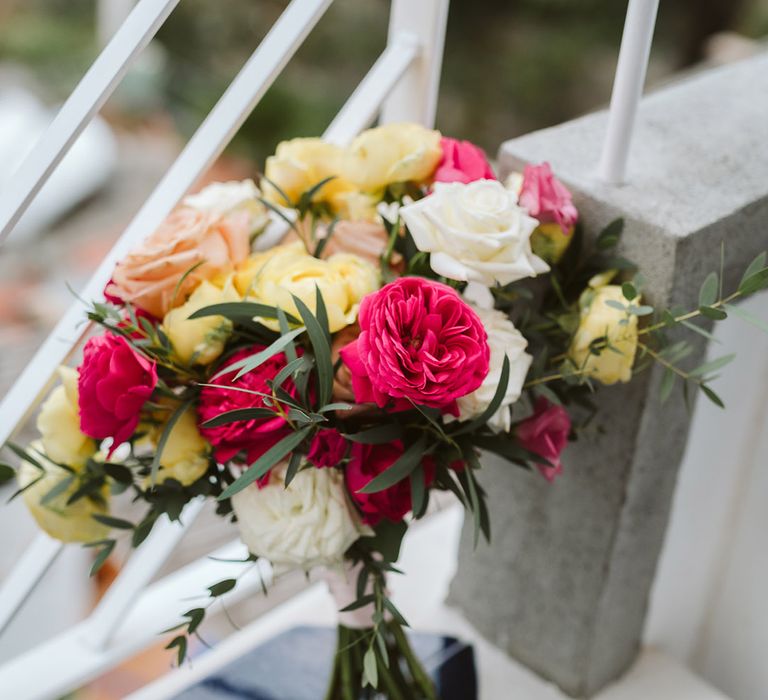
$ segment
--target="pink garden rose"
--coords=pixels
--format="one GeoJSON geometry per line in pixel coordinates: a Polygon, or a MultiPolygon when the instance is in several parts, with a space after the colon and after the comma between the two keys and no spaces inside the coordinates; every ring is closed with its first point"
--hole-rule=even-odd
{"type": "Polygon", "coordinates": [[[343,436],[335,429],[320,429],[313,438],[307,456],[308,461],[318,468],[339,466],[340,461],[345,457],[347,450],[347,442],[343,436]]]}
{"type": "Polygon", "coordinates": [[[83,433],[95,439],[114,438],[109,454],[132,436],[138,425],[142,407],[152,394],[157,383],[158,377],[155,363],[142,356],[122,337],[109,333],[89,339],[84,348],[83,361],[79,369],[78,387],[80,420],[83,433]]]}
{"type": "MultiPolygon", "coordinates": [[[[198,417],[201,424],[223,413],[238,409],[267,407],[262,396],[237,389],[272,394],[268,384],[287,363],[285,353],[280,353],[271,357],[256,368],[234,381],[235,372],[218,376],[209,382],[222,388],[202,387],[198,409],[198,417]]],[[[250,464],[292,431],[283,417],[277,416],[236,421],[213,427],[200,427],[200,434],[213,445],[215,458],[221,463],[225,463],[242,451],[250,464]]],[[[254,345],[237,352],[222,365],[222,369],[244,358],[264,350],[266,346],[254,345]]],[[[296,389],[290,378],[281,385],[291,396],[296,396],[296,389]]]]}
{"type": "Polygon", "coordinates": [[[571,422],[568,413],[562,406],[551,403],[543,398],[539,398],[535,406],[534,414],[517,426],[516,435],[522,447],[547,459],[553,465],[537,464],[538,468],[546,479],[551,482],[557,476],[562,473],[562,465],[560,456],[567,442],[571,426],[571,422]]]}
{"type": "Polygon", "coordinates": [[[454,182],[467,183],[481,179],[497,179],[482,149],[468,141],[461,141],[443,136],[440,143],[442,150],[442,157],[434,176],[434,180],[438,182],[454,182]]]}
{"type": "Polygon", "coordinates": [[[479,317],[454,289],[446,285],[418,277],[403,277],[365,297],[361,303],[358,320],[361,331],[359,337],[340,351],[341,358],[350,370],[354,395],[358,403],[374,402],[381,408],[394,401],[394,409],[410,409],[410,401],[458,415],[456,399],[478,389],[489,370],[489,349],[486,332],[479,317]]]}
{"type": "Polygon", "coordinates": [[[554,175],[548,163],[544,162],[540,166],[526,165],[523,174],[523,181],[519,197],[519,204],[527,210],[528,214],[543,223],[557,222],[560,226],[563,232],[567,234],[578,219],[578,212],[572,201],[571,193],[554,175]]]}
{"type": "MultiPolygon", "coordinates": [[[[375,526],[384,518],[398,523],[412,508],[410,479],[406,478],[386,489],[375,493],[358,493],[371,481],[388,468],[404,454],[403,442],[396,440],[391,443],[379,445],[353,443],[350,461],[345,470],[346,483],[351,496],[363,514],[363,522],[375,526]]],[[[423,462],[426,486],[431,485],[435,475],[434,461],[428,456],[423,462]]]]}

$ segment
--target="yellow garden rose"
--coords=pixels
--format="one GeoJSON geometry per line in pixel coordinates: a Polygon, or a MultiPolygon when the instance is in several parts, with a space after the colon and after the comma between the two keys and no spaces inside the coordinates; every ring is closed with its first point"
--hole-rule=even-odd
{"type": "Polygon", "coordinates": [[[377,290],[381,282],[379,270],[366,260],[359,256],[351,253],[340,253],[332,254],[327,260],[328,264],[341,275],[345,282],[349,298],[354,304],[358,304],[363,297],[377,290]]]}
{"type": "Polygon", "coordinates": [[[588,290],[584,293],[579,326],[573,338],[569,352],[569,358],[577,368],[584,371],[585,375],[607,384],[630,381],[638,342],[638,317],[607,304],[608,301],[617,302],[628,308],[629,303],[624,297],[620,285],[607,285],[588,290]],[[593,341],[606,338],[608,347],[600,347],[598,355],[594,355],[590,347],[593,341]]]}
{"type": "MultiPolygon", "coordinates": [[[[208,443],[200,434],[197,427],[196,412],[190,408],[185,411],[176,421],[166,441],[160,456],[160,468],[157,475],[157,483],[161,483],[169,478],[173,478],[185,486],[191,484],[201,478],[206,472],[208,467],[210,447],[208,443]]],[[[149,437],[156,445],[163,432],[164,424],[152,428],[149,437]]]]}
{"type": "Polygon", "coordinates": [[[37,428],[41,435],[41,440],[44,452],[55,462],[62,463],[74,468],[81,468],[96,451],[96,444],[92,439],[81,432],[78,405],[78,374],[76,370],[62,365],[58,371],[62,384],[56,387],[42,406],[37,419],[37,428]]]}
{"type": "Polygon", "coordinates": [[[409,181],[424,183],[431,178],[442,156],[440,144],[441,134],[417,124],[407,123],[394,123],[367,130],[361,133],[350,145],[348,158],[345,162],[346,170],[344,171],[346,178],[364,192],[378,192],[390,184],[409,181]]]}
{"type": "Polygon", "coordinates": [[[166,314],[163,323],[163,329],[170,340],[177,356],[183,363],[206,365],[214,361],[222,352],[226,341],[232,329],[232,323],[222,316],[213,316],[190,320],[189,316],[198,310],[207,306],[219,303],[240,301],[242,295],[238,294],[231,276],[221,282],[221,286],[207,281],[201,282],[183,305],[173,309],[166,314]]]}
{"type": "Polygon", "coordinates": [[[28,461],[23,461],[18,469],[17,478],[20,488],[28,487],[22,494],[25,504],[40,528],[52,537],[63,542],[88,542],[103,539],[109,535],[109,528],[93,519],[94,514],[109,514],[106,499],[108,495],[108,487],[104,487],[100,494],[106,501],[98,502],[88,497],[81,498],[68,505],[67,500],[80,486],[76,477],[69,487],[44,504],[40,503],[48,493],[60,483],[72,475],[45,457],[42,442],[35,442],[30,447],[30,452],[37,462],[44,468],[44,473],[28,461]]]}
{"type": "Polygon", "coordinates": [[[274,155],[267,158],[265,166],[265,178],[262,183],[262,190],[265,198],[281,206],[289,206],[298,202],[302,194],[316,185],[325,178],[334,177],[314,194],[313,201],[329,203],[334,211],[337,206],[337,199],[355,188],[341,176],[346,169],[344,163],[348,156],[343,148],[316,138],[296,138],[279,144],[274,155]],[[276,186],[291,200],[290,205],[271,182],[276,186]]]}
{"type": "MultiPolygon", "coordinates": [[[[266,253],[256,255],[239,269],[235,282],[238,289],[250,299],[281,308],[287,313],[298,317],[299,313],[293,300],[294,295],[303,301],[312,312],[316,311],[316,287],[321,292],[328,316],[330,331],[335,332],[356,321],[360,298],[378,287],[378,271],[374,266],[355,255],[345,254],[336,261],[318,259],[308,254],[300,241],[274,248],[266,253]]],[[[277,329],[277,322],[270,319],[261,319],[264,324],[277,329]]]]}

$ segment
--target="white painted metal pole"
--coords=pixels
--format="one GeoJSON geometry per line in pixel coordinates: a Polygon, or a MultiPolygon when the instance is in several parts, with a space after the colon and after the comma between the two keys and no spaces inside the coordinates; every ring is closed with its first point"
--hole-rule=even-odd
{"type": "MultiPolygon", "coordinates": [[[[89,281],[80,294],[81,299],[101,299],[103,289],[110,278],[115,264],[139,241],[152,232],[199,177],[215,160],[333,0],[294,0],[286,9],[213,109],[89,281]]],[[[84,305],[78,301],[69,308],[0,403],[0,445],[4,444],[18,425],[28,416],[39,397],[49,384],[56,367],[66,359],[76,342],[88,329],[82,325],[84,305]]]]}
{"type": "Polygon", "coordinates": [[[418,37],[410,33],[403,32],[389,44],[339,112],[324,134],[324,140],[344,146],[373,122],[380,109],[382,104],[417,57],[419,50],[418,37]]]}
{"type": "Polygon", "coordinates": [[[172,523],[165,518],[156,524],[149,536],[139,549],[132,551],[130,558],[88,619],[82,641],[84,645],[94,649],[101,649],[106,645],[128,610],[139,595],[146,587],[181,539],[204,505],[204,500],[199,498],[185,505],[179,521],[172,523]]]}
{"type": "Polygon", "coordinates": [[[449,0],[392,0],[388,43],[393,45],[404,32],[414,35],[420,49],[419,55],[384,103],[381,115],[381,122],[415,121],[431,128],[434,126],[449,5],[449,0]]]}
{"type": "Polygon", "coordinates": [[[0,194],[0,244],[4,241],[51,174],[84,129],[115,89],[135,57],[145,47],[180,0],[141,0],[122,26],[96,60],[67,100],[48,129],[39,140],[0,194]]]}
{"type": "Polygon", "coordinates": [[[658,7],[659,0],[629,0],[624,29],[614,82],[608,118],[607,130],[599,168],[599,177],[609,183],[621,183],[624,179],[637,109],[643,91],[658,7]]]}
{"type": "Polygon", "coordinates": [[[9,576],[5,579],[0,587],[0,634],[5,629],[57,557],[63,548],[63,544],[40,531],[18,561],[9,576]]]}

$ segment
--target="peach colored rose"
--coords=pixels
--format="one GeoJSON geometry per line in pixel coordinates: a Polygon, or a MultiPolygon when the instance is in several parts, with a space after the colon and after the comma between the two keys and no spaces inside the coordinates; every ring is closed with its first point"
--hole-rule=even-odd
{"type": "Polygon", "coordinates": [[[246,258],[249,252],[250,216],[247,211],[235,211],[222,216],[182,206],[170,214],[157,230],[117,264],[107,293],[148,312],[160,319],[172,308],[181,305],[200,282],[231,271],[235,265],[246,258]],[[179,282],[187,271],[198,265],[184,280],[178,288],[179,282]]]}

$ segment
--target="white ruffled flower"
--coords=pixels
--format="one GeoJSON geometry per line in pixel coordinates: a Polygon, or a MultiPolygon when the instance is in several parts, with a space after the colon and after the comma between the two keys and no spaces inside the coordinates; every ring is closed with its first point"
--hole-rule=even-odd
{"type": "Polygon", "coordinates": [[[516,195],[496,180],[479,180],[469,183],[435,183],[433,194],[399,210],[419,250],[431,253],[431,267],[438,274],[458,281],[475,281],[490,286],[498,283],[503,285],[549,271],[548,264],[532,253],[529,237],[539,223],[518,206],[516,195]]]}
{"type": "Polygon", "coordinates": [[[476,312],[480,318],[487,332],[490,351],[489,372],[480,387],[473,392],[457,400],[460,413],[460,420],[467,420],[478,416],[487,408],[494,396],[499,383],[505,354],[510,359],[510,373],[506,391],[500,407],[487,423],[494,432],[508,432],[511,425],[511,406],[519,399],[525,379],[532,361],[532,356],[525,352],[527,341],[502,311],[475,307],[476,312]]]}
{"type": "Polygon", "coordinates": [[[260,200],[261,192],[252,179],[248,179],[240,181],[216,182],[210,184],[195,194],[184,197],[183,204],[198,211],[219,216],[223,216],[236,211],[245,210],[251,214],[253,230],[258,230],[264,227],[269,221],[268,211],[260,200]]]}
{"type": "Polygon", "coordinates": [[[342,472],[331,468],[309,468],[298,473],[286,489],[284,483],[285,465],[272,469],[268,484],[260,488],[254,484],[234,495],[232,501],[242,539],[252,554],[268,559],[274,564],[309,569],[318,565],[334,566],[341,563],[345,551],[364,533],[364,529],[346,496],[342,472]]]}

